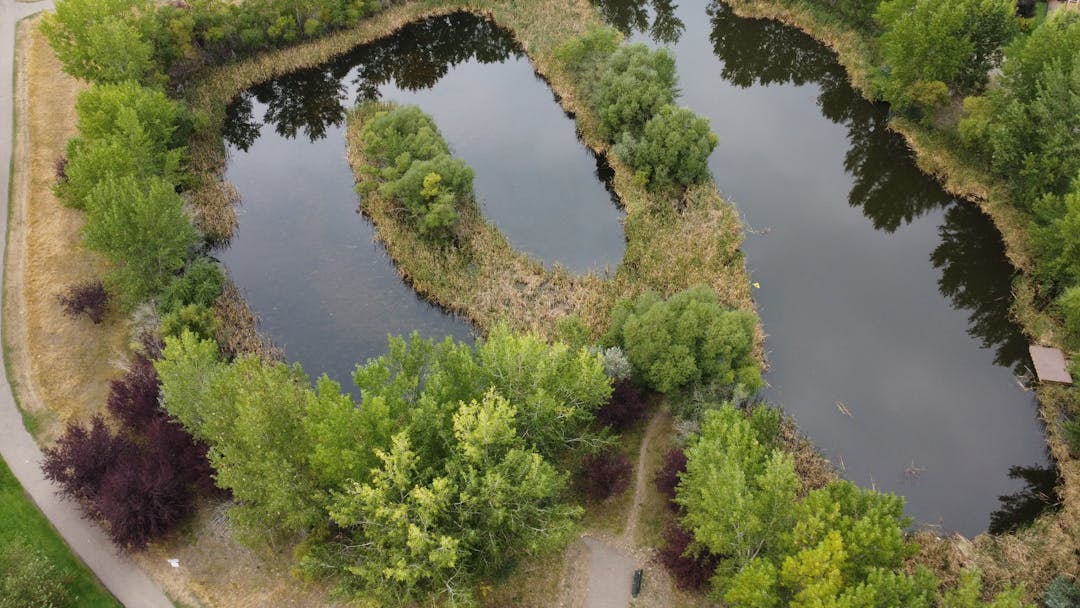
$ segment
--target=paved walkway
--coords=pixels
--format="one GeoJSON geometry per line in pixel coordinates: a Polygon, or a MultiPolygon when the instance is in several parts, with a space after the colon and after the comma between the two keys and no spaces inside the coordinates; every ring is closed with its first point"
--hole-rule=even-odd
{"type": "MultiPolygon", "coordinates": [[[[26,491],[72,549],[89,567],[116,598],[128,608],[173,608],[172,604],[160,589],[126,556],[119,554],[99,526],[82,518],[82,511],[77,505],[59,499],[54,485],[43,478],[39,464],[43,454],[24,427],[5,374],[0,374],[0,453],[26,491]]],[[[0,0],[0,74],[0,246],[6,245],[7,216],[13,136],[12,112],[13,108],[13,68],[15,24],[17,20],[53,6],[52,0],[29,3],[0,0]]],[[[3,268],[0,264],[0,282],[3,277],[3,268]]]]}
{"type": "Polygon", "coordinates": [[[630,605],[633,575],[638,566],[635,560],[621,550],[602,541],[587,536],[583,539],[590,552],[588,585],[585,608],[625,608],[630,605]]]}
{"type": "Polygon", "coordinates": [[[589,568],[585,604],[585,608],[628,608],[632,599],[632,583],[635,570],[643,566],[624,548],[634,546],[641,507],[645,497],[645,487],[648,482],[647,453],[660,425],[662,414],[654,413],[647,427],[640,446],[631,506],[623,533],[615,544],[589,536],[582,538],[589,551],[589,568]]]}

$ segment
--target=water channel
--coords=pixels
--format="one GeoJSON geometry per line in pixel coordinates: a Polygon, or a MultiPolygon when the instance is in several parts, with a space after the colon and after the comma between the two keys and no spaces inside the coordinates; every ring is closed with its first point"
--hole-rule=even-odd
{"type": "MultiPolygon", "coordinates": [[[[738,205],[751,231],[744,246],[766,332],[770,364],[766,397],[784,407],[849,480],[907,496],[909,512],[917,521],[970,535],[993,527],[1003,531],[1033,511],[1034,487],[1050,475],[1034,401],[1014,377],[1028,368],[1025,340],[1008,315],[1012,274],[998,233],[975,206],[955,200],[916,168],[902,140],[886,130],[887,109],[865,102],[852,91],[832,52],[795,30],[774,22],[737,18],[720,2],[703,0],[633,2],[610,0],[597,3],[604,15],[640,42],[671,45],[677,58],[683,104],[708,117],[721,142],[709,163],[721,191],[738,205]]],[[[310,371],[346,380],[355,362],[383,351],[386,333],[468,336],[468,327],[417,299],[373,240],[371,225],[357,213],[351,173],[344,159],[343,113],[359,99],[377,97],[419,105],[434,117],[454,150],[474,167],[484,212],[517,246],[544,261],[582,270],[617,265],[624,249],[618,211],[602,184],[603,165],[574,139],[574,128],[507,33],[480,19],[460,15],[428,20],[314,70],[302,71],[252,88],[232,105],[227,137],[231,154],[227,175],[244,199],[238,237],[220,256],[274,338],[310,371]]]]}
{"type": "Polygon", "coordinates": [[[744,247],[766,333],[770,368],[766,397],[793,415],[803,430],[852,481],[906,496],[909,513],[919,522],[970,535],[988,529],[993,511],[995,529],[1008,529],[1008,520],[1034,511],[1021,497],[1049,472],[1042,429],[1033,397],[1019,386],[1015,376],[1029,368],[1024,337],[1009,316],[1013,273],[994,225],[973,204],[956,200],[916,167],[901,137],[887,131],[888,108],[863,101],[849,86],[845,72],[831,51],[797,30],[774,21],[742,19],[717,0],[650,1],[599,0],[596,4],[606,18],[638,42],[670,46],[676,57],[683,104],[708,117],[721,142],[709,162],[718,187],[745,215],[749,231],[744,247]]]}
{"type": "Polygon", "coordinates": [[[433,117],[454,152],[476,170],[475,189],[485,216],[496,224],[515,247],[548,264],[559,263],[577,272],[613,270],[621,260],[625,246],[620,210],[605,184],[608,167],[576,139],[574,121],[566,116],[511,35],[486,20],[462,13],[411,24],[391,37],[357,49],[315,69],[302,70],[253,87],[232,103],[225,131],[229,154],[226,178],[235,185],[242,199],[239,228],[230,245],[218,255],[261,319],[263,329],[311,374],[327,373],[348,388],[354,364],[385,352],[387,334],[407,334],[415,329],[427,337],[468,339],[470,326],[421,300],[400,278],[381,245],[374,243],[374,226],[359,213],[353,175],[345,157],[345,115],[357,102],[373,98],[417,105],[433,117]]]}

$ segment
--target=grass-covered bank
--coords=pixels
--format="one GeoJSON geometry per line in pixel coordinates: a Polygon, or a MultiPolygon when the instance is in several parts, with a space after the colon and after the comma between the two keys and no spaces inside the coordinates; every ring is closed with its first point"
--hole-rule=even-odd
{"type": "MultiPolygon", "coordinates": [[[[959,143],[954,124],[959,112],[959,100],[939,111],[932,120],[916,120],[897,112],[889,126],[906,139],[921,170],[939,179],[948,193],[977,205],[993,219],[1005,242],[1007,256],[1019,272],[1013,284],[1013,315],[1033,342],[1056,345],[1068,351],[1067,333],[1059,315],[1047,302],[1047,287],[1036,277],[1037,251],[1030,232],[1034,217],[1019,205],[1010,183],[987,169],[984,162],[959,143]]],[[[1036,387],[1041,417],[1046,424],[1048,447],[1058,463],[1062,484],[1063,509],[1042,517],[1026,530],[999,536],[982,535],[970,540],[953,537],[947,544],[928,540],[919,559],[947,577],[962,565],[975,565],[982,569],[991,586],[1011,582],[1024,582],[1031,596],[1035,598],[1056,574],[1080,575],[1076,554],[1080,540],[1080,464],[1071,452],[1061,423],[1068,415],[1075,417],[1080,407],[1075,391],[1046,385],[1036,387]]],[[[834,50],[846,70],[853,87],[868,99],[873,100],[881,50],[875,37],[847,23],[834,10],[813,2],[773,0],[763,1],[732,0],[728,3],[740,16],[778,20],[802,30],[834,50]]]]}
{"type": "Polygon", "coordinates": [[[92,608],[117,608],[121,605],[100,585],[92,573],[78,560],[25,493],[5,463],[0,459],[0,606],[82,606],[92,608]]]}
{"type": "MultiPolygon", "coordinates": [[[[614,186],[627,212],[625,227],[628,249],[613,277],[572,276],[561,270],[546,270],[510,248],[503,237],[474,212],[463,217],[484,260],[483,268],[469,268],[463,258],[446,255],[445,259],[415,242],[408,246],[404,236],[380,225],[380,233],[401,271],[421,293],[442,306],[462,312],[482,330],[504,316],[519,328],[535,326],[549,334],[558,318],[569,312],[579,314],[596,333],[605,328],[607,312],[616,299],[651,289],[667,294],[704,282],[715,288],[726,305],[751,311],[750,287],[739,248],[743,234],[736,210],[722,198],[711,183],[689,187],[678,202],[650,192],[634,180],[634,171],[611,154],[607,156],[615,172],[614,186]]],[[[191,144],[192,162],[201,184],[192,194],[206,232],[227,235],[233,218],[228,205],[230,188],[220,180],[225,161],[220,133],[228,100],[249,86],[297,69],[316,65],[355,46],[386,36],[413,20],[464,9],[485,16],[513,32],[529,56],[538,74],[548,82],[565,110],[575,116],[582,141],[598,153],[608,154],[610,146],[600,135],[598,120],[564,64],[556,59],[556,49],[601,21],[587,1],[566,0],[554,3],[502,3],[496,2],[410,3],[386,9],[355,28],[285,50],[272,52],[238,64],[214,68],[186,95],[194,108],[208,118],[206,127],[196,134],[191,144]]]]}

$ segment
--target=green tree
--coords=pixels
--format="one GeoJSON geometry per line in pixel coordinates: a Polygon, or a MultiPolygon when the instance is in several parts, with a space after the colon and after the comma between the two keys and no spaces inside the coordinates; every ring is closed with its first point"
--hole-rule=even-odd
{"type": "MultiPolygon", "coordinates": [[[[229,514],[244,537],[252,541],[265,539],[267,534],[280,535],[302,532],[323,522],[322,499],[307,461],[313,447],[304,426],[304,417],[315,396],[302,369],[282,363],[267,363],[257,357],[242,356],[205,380],[205,392],[197,400],[199,407],[197,423],[193,425],[182,404],[179,409],[169,398],[176,390],[163,390],[166,409],[180,420],[191,433],[209,444],[208,457],[216,472],[215,479],[218,486],[230,490],[236,501],[229,514]]],[[[188,386],[199,384],[189,380],[188,386]]]]}
{"type": "Polygon", "coordinates": [[[137,15],[151,10],[149,0],[61,0],[56,3],[56,10],[45,18],[41,28],[68,74],[90,82],[117,83],[130,80],[138,82],[148,78],[154,70],[152,47],[133,24],[137,15]]]}
{"type": "Polygon", "coordinates": [[[215,438],[205,431],[205,418],[212,415],[208,398],[210,387],[225,370],[225,365],[220,359],[217,345],[214,341],[201,338],[190,331],[183,331],[177,336],[165,336],[162,358],[153,363],[161,382],[161,396],[162,404],[172,417],[177,419],[194,438],[207,442],[215,438]]]}
{"type": "Polygon", "coordinates": [[[605,345],[622,345],[639,380],[658,391],[669,393],[681,387],[700,382],[709,382],[721,385],[741,385],[751,392],[761,387],[760,372],[752,356],[756,320],[753,313],[723,309],[715,291],[706,286],[699,286],[675,294],[665,302],[657,293],[648,292],[634,299],[620,301],[612,311],[610,328],[604,339],[605,345]]]}
{"type": "Polygon", "coordinates": [[[167,284],[170,277],[183,266],[188,251],[196,242],[196,232],[182,210],[183,204],[170,183],[156,178],[141,182],[130,176],[118,179],[107,179],[94,188],[87,200],[88,216],[84,231],[84,241],[89,248],[108,256],[117,263],[107,276],[107,280],[117,294],[121,306],[130,308],[156,294],[167,284]]]}
{"type": "Polygon", "coordinates": [[[167,149],[183,147],[193,130],[194,120],[190,112],[182,103],[172,100],[160,89],[142,86],[132,81],[115,83],[96,84],[80,93],[77,101],[79,140],[94,141],[107,138],[122,130],[122,114],[129,112],[146,133],[156,154],[164,153],[167,149]]]}
{"type": "Polygon", "coordinates": [[[472,194],[474,173],[463,160],[453,158],[447,154],[439,154],[429,160],[415,160],[398,179],[385,183],[380,189],[384,194],[397,198],[418,224],[421,234],[435,238],[448,238],[458,216],[457,208],[464,204],[472,194]]]}
{"type": "Polygon", "coordinates": [[[440,446],[449,444],[449,431],[457,403],[480,399],[492,388],[516,407],[516,427],[529,446],[548,458],[556,458],[575,446],[592,441],[586,431],[597,409],[610,398],[612,384],[604,372],[602,355],[583,348],[574,350],[561,343],[550,345],[535,334],[515,334],[504,324],[498,324],[474,347],[447,340],[437,343],[413,335],[408,342],[400,338],[391,338],[389,352],[357,369],[354,380],[366,403],[371,399],[380,399],[390,418],[402,426],[408,425],[417,427],[411,438],[413,448],[438,459],[446,456],[440,446]]]}
{"type": "Polygon", "coordinates": [[[172,184],[182,181],[181,166],[186,153],[184,149],[161,150],[159,143],[154,141],[139,121],[133,109],[124,108],[119,111],[116,124],[108,135],[95,139],[72,138],[67,145],[68,163],[65,168],[65,178],[57,184],[56,193],[68,206],[85,210],[89,194],[101,183],[108,180],[129,177],[142,181],[158,178],[172,184]]]}
{"type": "MultiPolygon", "coordinates": [[[[994,170],[1010,179],[1014,191],[1025,206],[1047,194],[1064,195],[1080,169],[1080,144],[1074,134],[1080,127],[1080,60],[1068,65],[1055,60],[1047,63],[1035,86],[1035,95],[1028,101],[1011,91],[1003,94],[1005,99],[998,104],[998,117],[989,137],[993,153],[992,164],[994,170]]],[[[1080,26],[1075,31],[1080,38],[1080,26]]]]}
{"type": "Polygon", "coordinates": [[[884,65],[879,84],[881,96],[902,111],[919,104],[928,109],[944,100],[941,93],[951,86],[963,91],[970,91],[986,82],[988,70],[1000,61],[1002,49],[1015,33],[1015,3],[1010,0],[962,0],[955,2],[937,2],[933,0],[887,0],[879,6],[876,17],[883,30],[880,43],[884,65]]]}
{"type": "Polygon", "coordinates": [[[968,570],[961,573],[960,582],[956,589],[943,594],[939,604],[939,608],[1035,608],[1035,604],[1030,604],[1023,601],[1024,593],[1022,587],[1010,587],[997,594],[992,600],[985,602],[981,600],[982,593],[981,574],[978,570],[968,570]]]}
{"type": "Polygon", "coordinates": [[[899,497],[861,489],[846,481],[834,481],[822,488],[814,490],[794,507],[791,526],[781,532],[768,548],[729,579],[720,578],[716,581],[727,603],[761,608],[785,606],[845,606],[930,608],[937,583],[933,576],[923,570],[911,576],[896,571],[915,548],[904,541],[902,528],[910,522],[902,514],[903,501],[899,497]]]}
{"type": "Polygon", "coordinates": [[[1036,272],[1047,284],[1066,286],[1080,284],[1080,174],[1074,181],[1073,191],[1062,197],[1051,194],[1044,195],[1034,206],[1034,216],[1029,232],[1036,251],[1038,264],[1036,272]]]}
{"type": "Polygon", "coordinates": [[[795,522],[796,495],[799,485],[792,458],[775,446],[775,437],[766,436],[765,429],[756,428],[745,415],[729,404],[705,414],[699,434],[691,440],[686,450],[687,464],[677,489],[675,500],[683,509],[682,525],[692,532],[696,543],[716,555],[725,556],[718,575],[724,581],[759,555],[767,552],[795,522]]]}
{"type": "Polygon", "coordinates": [[[479,367],[473,381],[484,391],[491,389],[510,400],[516,408],[516,424],[518,431],[530,447],[547,458],[555,458],[576,445],[587,442],[587,429],[594,419],[596,410],[608,401],[612,393],[611,382],[605,372],[602,354],[583,348],[574,350],[561,343],[549,345],[536,333],[516,334],[505,324],[499,324],[475,348],[475,357],[479,367]]]}
{"type": "Polygon", "coordinates": [[[580,510],[557,501],[567,479],[535,452],[530,452],[515,427],[515,407],[491,390],[481,400],[461,404],[453,416],[453,437],[449,458],[439,467],[426,464],[421,454],[413,450],[405,433],[394,436],[390,451],[377,453],[383,464],[368,483],[358,484],[337,498],[330,512],[336,524],[355,531],[349,574],[357,579],[351,582],[382,603],[404,605],[435,593],[449,604],[467,603],[470,587],[477,574],[492,573],[510,560],[561,545],[569,536],[580,510]]]}
{"type": "Polygon", "coordinates": [[[719,140],[710,130],[708,120],[697,115],[690,109],[664,105],[646,124],[640,138],[636,138],[629,133],[624,133],[622,141],[615,147],[616,153],[637,170],[637,177],[652,191],[677,185],[684,186],[705,182],[709,178],[708,159],[719,140]]]}
{"type": "Polygon", "coordinates": [[[645,44],[634,44],[621,47],[611,55],[605,63],[592,95],[593,104],[599,116],[599,126],[601,134],[610,141],[618,141],[625,132],[637,137],[641,134],[646,124],[662,107],[673,104],[678,94],[674,57],[666,49],[650,50],[645,44]]]}

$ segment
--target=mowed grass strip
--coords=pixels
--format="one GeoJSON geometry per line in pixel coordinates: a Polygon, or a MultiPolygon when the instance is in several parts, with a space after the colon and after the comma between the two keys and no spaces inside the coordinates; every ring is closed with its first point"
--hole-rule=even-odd
{"type": "Polygon", "coordinates": [[[68,547],[25,493],[5,462],[0,459],[0,554],[14,544],[23,543],[40,552],[53,564],[73,598],[71,605],[87,608],[120,608],[121,604],[104,589],[85,565],[73,555],[68,547]]]}

